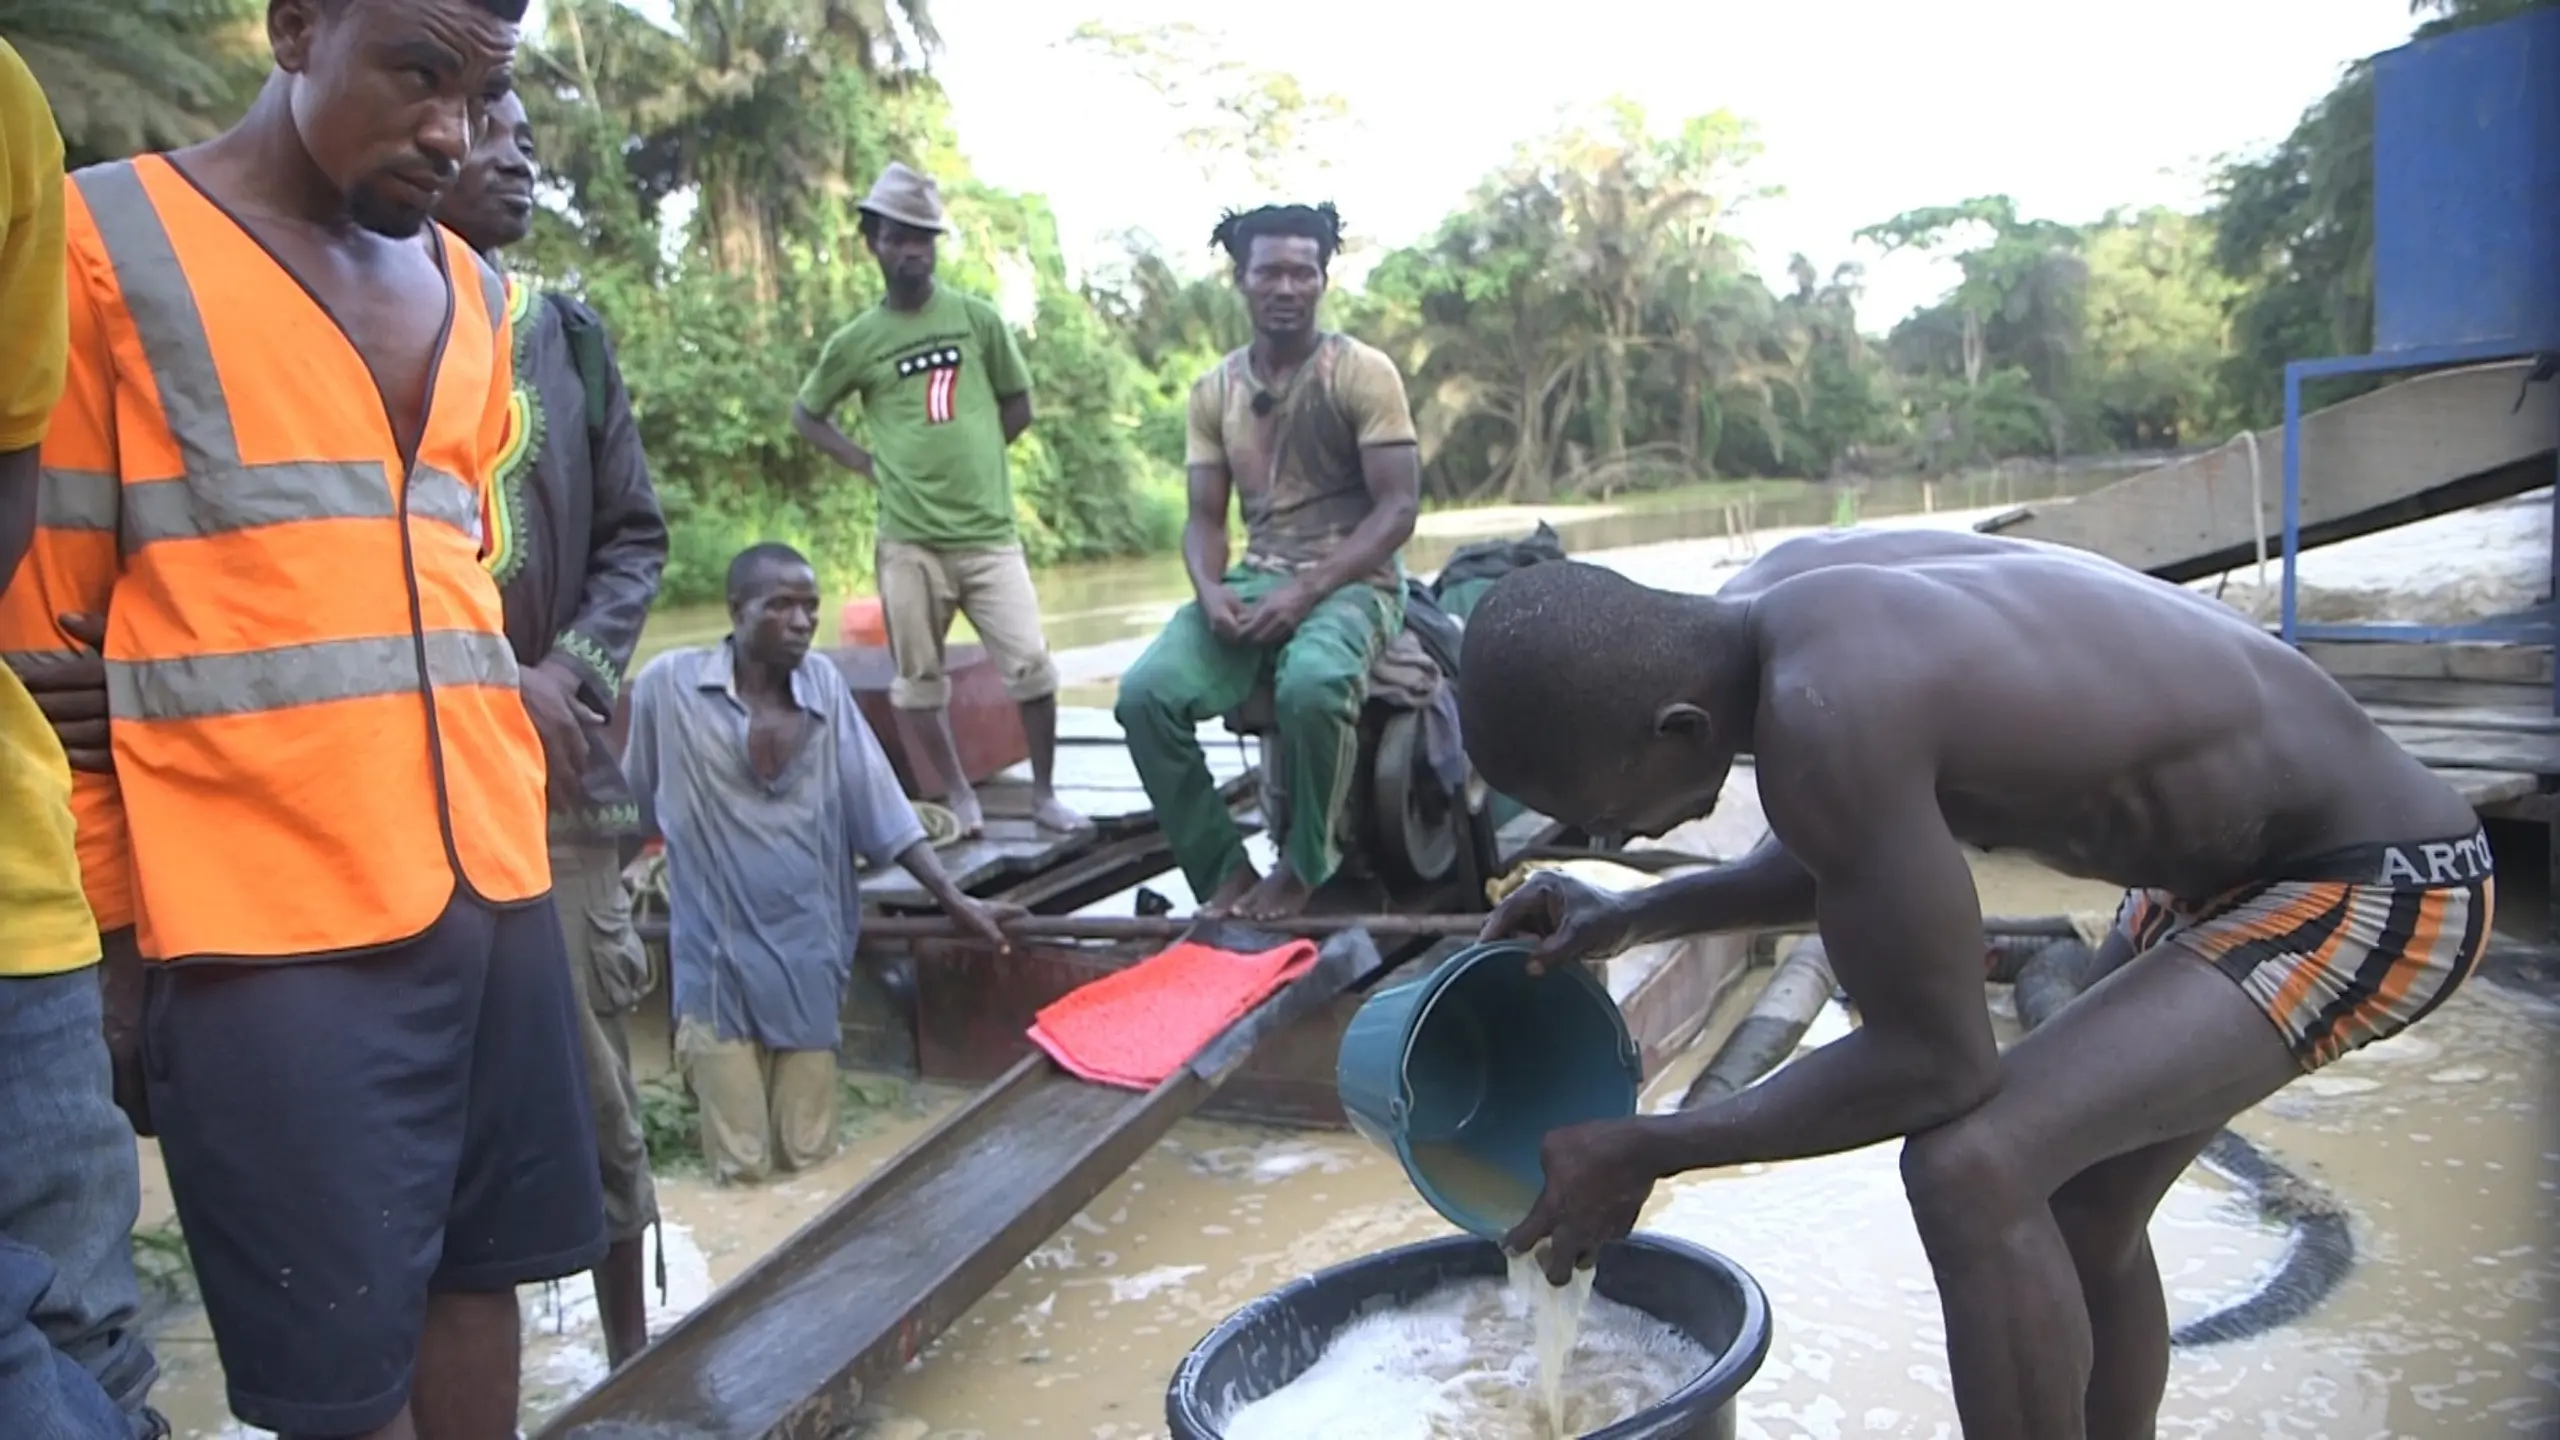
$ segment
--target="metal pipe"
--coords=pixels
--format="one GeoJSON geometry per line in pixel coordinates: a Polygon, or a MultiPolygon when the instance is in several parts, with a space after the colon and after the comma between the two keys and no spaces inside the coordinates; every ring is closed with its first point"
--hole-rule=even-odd
{"type": "Polygon", "coordinates": [[[2301,408],[2303,369],[2301,362],[2288,362],[2283,372],[2285,447],[2283,461],[2280,635],[2287,645],[2297,644],[2298,570],[2300,543],[2302,417],[2301,408]]]}
{"type": "Polygon", "coordinates": [[[1684,1111],[1748,1088],[1790,1058],[1837,986],[1824,944],[1818,936],[1805,936],[1792,949],[1749,1012],[1685,1092],[1678,1107],[1684,1111]]]}
{"type": "MultiPolygon", "coordinates": [[[[1024,940],[1167,940],[1177,938],[1204,924],[1224,923],[1242,929],[1277,935],[1312,938],[1361,929],[1375,935],[1471,935],[1481,930],[1487,917],[1479,914],[1369,915],[1308,915],[1272,920],[1249,920],[1242,917],[1137,917],[1025,916],[1007,926],[1008,933],[1024,940]]],[[[944,915],[866,916],[861,922],[862,937],[888,939],[962,939],[968,936],[944,915]]]]}

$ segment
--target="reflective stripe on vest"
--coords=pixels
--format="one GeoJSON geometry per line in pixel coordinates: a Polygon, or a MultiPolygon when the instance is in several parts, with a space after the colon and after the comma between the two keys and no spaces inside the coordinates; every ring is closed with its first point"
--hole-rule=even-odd
{"type": "MultiPolygon", "coordinates": [[[[246,466],[240,458],[232,420],[198,308],[168,231],[130,162],[81,171],[74,178],[95,219],[158,392],[166,421],[183,461],[183,478],[128,484],[122,495],[122,546],[126,555],[155,542],[192,539],[272,525],[324,519],[393,519],[401,510],[379,462],[297,461],[246,466]]],[[[424,465],[413,472],[405,494],[408,514],[447,524],[478,542],[481,532],[478,500],[462,480],[424,465]]],[[[483,266],[484,296],[491,283],[483,266]]]]}
{"type": "MultiPolygon", "coordinates": [[[[317,642],[255,651],[138,662],[111,662],[108,668],[109,709],[118,718],[151,721],[190,720],[254,713],[333,701],[417,692],[417,644],[410,636],[403,635],[317,642]]],[[[503,636],[451,630],[427,632],[422,639],[428,677],[437,686],[518,684],[519,670],[511,648],[503,636]]]]}
{"type": "Polygon", "coordinates": [[[90,471],[45,467],[40,471],[37,522],[40,527],[70,531],[114,532],[118,527],[120,497],[117,476],[90,471]]]}

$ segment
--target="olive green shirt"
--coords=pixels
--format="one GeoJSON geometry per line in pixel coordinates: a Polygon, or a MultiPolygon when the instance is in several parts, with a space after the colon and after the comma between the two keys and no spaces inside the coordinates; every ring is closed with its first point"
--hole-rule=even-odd
{"type": "MultiPolygon", "coordinates": [[[[1236,350],[1195,383],[1190,396],[1187,466],[1224,465],[1242,507],[1247,533],[1246,565],[1291,572],[1324,559],[1370,514],[1374,504],[1362,469],[1362,450],[1417,441],[1404,386],[1393,361],[1377,349],[1344,335],[1328,331],[1283,387],[1272,391],[1253,370],[1249,347],[1236,350]],[[1257,396],[1272,396],[1265,415],[1254,411],[1257,396]]],[[[1365,579],[1392,588],[1402,583],[1392,558],[1365,579]]]]}
{"type": "Polygon", "coordinates": [[[860,401],[879,488],[879,533],[882,538],[942,549],[993,548],[1018,541],[999,402],[1030,390],[1030,373],[1014,337],[992,304],[938,284],[925,305],[911,312],[876,305],[834,333],[797,396],[800,406],[825,419],[850,397],[860,401]]]}

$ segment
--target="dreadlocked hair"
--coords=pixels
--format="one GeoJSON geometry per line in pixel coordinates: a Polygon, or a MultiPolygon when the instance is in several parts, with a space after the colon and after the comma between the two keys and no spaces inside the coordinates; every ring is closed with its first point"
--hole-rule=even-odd
{"type": "Polygon", "coordinates": [[[1325,271],[1342,244],[1341,217],[1331,201],[1313,205],[1266,205],[1246,212],[1228,211],[1222,216],[1211,236],[1212,247],[1223,250],[1232,260],[1239,276],[1248,264],[1254,239],[1261,237],[1290,237],[1310,239],[1317,245],[1318,270],[1325,271]]]}

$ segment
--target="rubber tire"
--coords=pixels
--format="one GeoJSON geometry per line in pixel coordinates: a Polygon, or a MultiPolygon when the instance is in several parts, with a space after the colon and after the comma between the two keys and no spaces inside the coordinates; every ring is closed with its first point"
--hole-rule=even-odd
{"type": "Polygon", "coordinates": [[[1428,781],[1422,717],[1418,711],[1395,710],[1382,719],[1372,757],[1371,825],[1377,858],[1403,881],[1423,885],[1437,884],[1456,868],[1462,855],[1462,801],[1448,804],[1436,823],[1424,820],[1419,813],[1428,781]]]}

